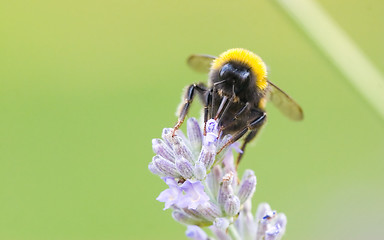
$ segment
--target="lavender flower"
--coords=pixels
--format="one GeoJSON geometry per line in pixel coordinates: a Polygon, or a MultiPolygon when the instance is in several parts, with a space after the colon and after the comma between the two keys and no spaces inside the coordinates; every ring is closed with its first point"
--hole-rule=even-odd
{"type": "Polygon", "coordinates": [[[182,190],[180,189],[178,185],[173,178],[163,178],[163,179],[169,187],[170,188],[165,190],[157,197],[159,198],[155,199],[161,202],[165,202],[165,206],[163,210],[165,210],[178,203],[180,198],[182,194],[182,190]]]}
{"type": "Polygon", "coordinates": [[[227,143],[231,136],[227,135],[223,137],[219,136],[218,125],[214,119],[210,119],[206,124],[206,135],[204,136],[196,119],[190,118],[187,122],[187,138],[179,129],[173,137],[172,129],[164,128],[161,139],[152,139],[152,147],[155,155],[148,166],[149,170],[163,179],[169,188],[160,193],[157,200],[165,204],[164,210],[172,208],[172,215],[175,220],[188,226],[186,234],[189,238],[198,240],[215,239],[256,239],[273,240],[280,239],[285,232],[286,218],[284,214],[276,214],[267,203],[260,204],[254,218],[251,212],[251,200],[256,188],[256,176],[252,170],[246,170],[239,182],[239,180],[231,149],[238,149],[238,143],[233,144],[216,154],[218,150],[227,143]],[[202,228],[208,226],[215,238],[209,238],[202,228]]]}
{"type": "Polygon", "coordinates": [[[179,207],[183,208],[196,209],[198,206],[203,205],[209,201],[209,197],[208,196],[204,191],[204,187],[200,181],[193,181],[187,180],[181,185],[180,189],[184,191],[185,195],[184,196],[180,198],[180,202],[178,204],[179,207]]]}
{"type": "Polygon", "coordinates": [[[272,240],[276,240],[281,239],[285,231],[286,225],[286,218],[285,214],[281,213],[276,213],[276,211],[271,210],[270,206],[266,203],[261,203],[258,208],[254,219],[251,212],[251,203],[249,199],[244,205],[245,206],[240,213],[236,223],[236,228],[240,229],[238,230],[239,234],[243,237],[240,239],[272,240]]]}

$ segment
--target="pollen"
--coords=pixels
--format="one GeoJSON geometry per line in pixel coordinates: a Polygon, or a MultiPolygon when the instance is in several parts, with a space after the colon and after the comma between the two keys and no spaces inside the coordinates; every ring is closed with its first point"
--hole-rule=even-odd
{"type": "Polygon", "coordinates": [[[264,90],[267,86],[267,68],[265,64],[261,58],[257,55],[245,49],[237,48],[233,48],[235,49],[230,49],[223,53],[217,58],[214,60],[211,68],[215,70],[219,70],[223,65],[229,62],[236,62],[248,66],[256,77],[256,86],[260,89],[264,90]]]}
{"type": "Polygon", "coordinates": [[[265,109],[267,101],[268,100],[264,97],[265,98],[261,98],[258,104],[258,107],[261,109],[265,109]]]}

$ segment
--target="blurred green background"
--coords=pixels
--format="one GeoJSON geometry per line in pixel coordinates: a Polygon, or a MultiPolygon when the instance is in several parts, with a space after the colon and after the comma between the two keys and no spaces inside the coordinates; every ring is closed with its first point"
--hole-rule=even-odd
{"type": "MultiPolygon", "coordinates": [[[[180,99],[181,89],[189,83],[206,80],[206,76],[192,72],[184,63],[190,53],[204,53],[216,55],[232,47],[243,47],[258,53],[268,63],[270,79],[296,99],[305,111],[305,122],[296,123],[284,118],[273,106],[269,108],[269,120],[260,137],[247,150],[241,169],[252,168],[259,179],[254,204],[265,201],[269,202],[273,209],[286,213],[289,219],[285,239],[378,239],[383,236],[384,168],[384,122],[327,58],[276,4],[268,0],[246,1],[162,1],[132,0],[2,1],[0,11],[0,239],[184,239],[185,227],[173,220],[169,211],[162,211],[163,204],[154,200],[166,185],[146,169],[152,157],[151,139],[160,136],[163,127],[171,127],[176,122],[175,111],[180,99]]],[[[319,2],[361,48],[380,70],[384,72],[383,0],[352,1],[321,0],[319,2]]],[[[198,116],[199,103],[195,102],[191,116],[198,116]]]]}

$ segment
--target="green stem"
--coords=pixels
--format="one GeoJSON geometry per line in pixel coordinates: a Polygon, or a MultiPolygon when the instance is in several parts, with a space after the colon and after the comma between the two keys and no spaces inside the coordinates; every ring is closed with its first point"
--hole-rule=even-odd
{"type": "Polygon", "coordinates": [[[217,201],[214,197],[214,196],[209,187],[207,184],[206,179],[202,180],[204,181],[201,181],[203,184],[205,192],[208,194],[212,202],[216,203],[217,201]]]}
{"type": "Polygon", "coordinates": [[[276,0],[282,7],[305,32],[309,37],[335,65],[380,115],[384,118],[384,78],[382,74],[348,35],[327,13],[315,0],[276,0]]]}
{"type": "Polygon", "coordinates": [[[238,232],[232,223],[228,228],[228,232],[232,239],[235,240],[241,240],[241,238],[238,232]]]}

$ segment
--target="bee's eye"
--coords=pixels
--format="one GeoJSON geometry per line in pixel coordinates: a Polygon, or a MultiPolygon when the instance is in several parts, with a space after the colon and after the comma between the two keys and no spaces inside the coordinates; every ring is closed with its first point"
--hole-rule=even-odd
{"type": "Polygon", "coordinates": [[[248,79],[249,79],[250,75],[250,74],[249,70],[245,70],[239,73],[240,78],[244,81],[248,79]]]}
{"type": "Polygon", "coordinates": [[[231,65],[233,64],[228,63],[224,65],[221,69],[219,75],[221,79],[227,79],[231,77],[232,77],[234,70],[233,66],[231,65]]]}
{"type": "Polygon", "coordinates": [[[250,73],[248,69],[241,67],[236,67],[232,64],[230,63],[226,63],[221,69],[219,74],[220,78],[224,80],[228,79],[244,81],[248,79],[250,75],[250,73]]]}

